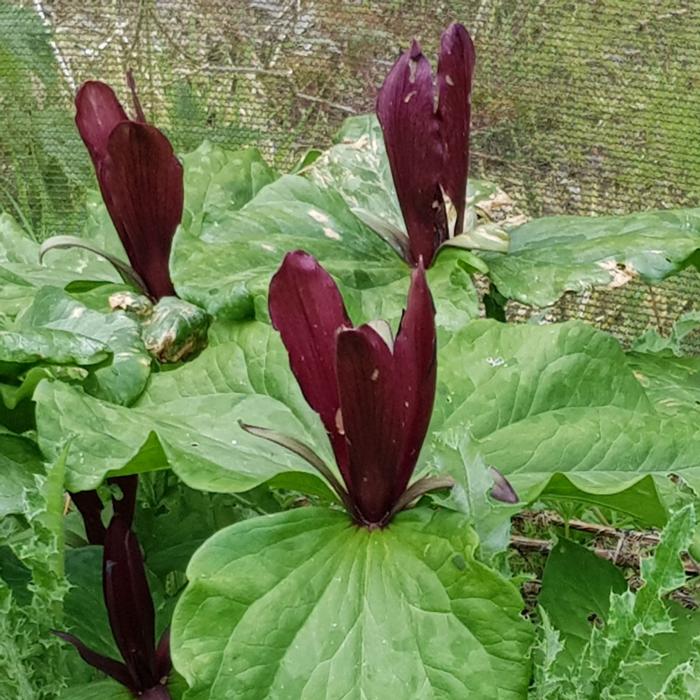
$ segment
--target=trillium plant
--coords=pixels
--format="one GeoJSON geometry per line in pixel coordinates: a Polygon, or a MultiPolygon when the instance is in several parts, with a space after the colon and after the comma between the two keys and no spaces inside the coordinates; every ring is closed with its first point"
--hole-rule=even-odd
{"type": "Polygon", "coordinates": [[[407,238],[398,240],[399,247],[408,263],[415,266],[421,257],[426,265],[430,266],[440,246],[463,232],[465,221],[471,109],[471,93],[475,62],[475,52],[471,36],[461,24],[453,24],[442,35],[436,78],[417,40],[396,62],[379,91],[376,110],[382,129],[394,183],[407,231],[407,238]]]}
{"type": "Polygon", "coordinates": [[[699,211],[647,212],[621,217],[557,217],[518,224],[497,214],[511,200],[497,186],[469,175],[471,90],[476,68],[474,43],[463,25],[452,24],[442,33],[435,71],[416,40],[394,62],[378,92],[374,113],[349,117],[328,149],[310,153],[293,173],[281,175],[253,148],[234,151],[210,142],[179,156],[163,132],[147,121],[130,72],[131,115],[109,85],[91,79],[75,95],[75,123],[96,175],[80,236],[57,235],[41,243],[5,212],[0,216],[0,697],[45,700],[306,700],[352,698],[411,700],[558,700],[630,697],[697,698],[699,617],[668,598],[694,571],[694,506],[700,487],[699,364],[683,352],[700,322],[692,310],[665,336],[651,329],[630,348],[585,323],[505,323],[508,299],[549,307],[567,291],[625,284],[636,276],[651,284],[698,261],[699,211]],[[627,548],[626,526],[650,546],[661,540],[654,560],[627,548]],[[629,591],[624,576],[631,570],[644,585],[629,591]]]}
{"type": "MultiPolygon", "coordinates": [[[[100,81],[89,81],[82,85],[76,97],[76,125],[90,156],[105,205],[130,262],[131,268],[104,251],[94,250],[111,261],[125,277],[153,300],[175,294],[169,271],[169,258],[174,234],[181,220],[184,200],[183,169],[168,140],[161,131],[147,122],[137,94],[133,77],[129,72],[129,82],[133,97],[135,117],[130,119],[110,86],[100,81]]],[[[85,243],[70,237],[59,236],[44,243],[43,254],[55,247],[86,247],[85,243]]]]}
{"type": "Polygon", "coordinates": [[[340,484],[321,458],[293,439],[271,433],[260,427],[246,426],[248,430],[290,447],[309,460],[328,480],[356,523],[372,528],[386,526],[393,516],[429,490],[452,486],[450,477],[425,477],[409,486],[430,420],[434,401],[437,365],[434,308],[421,260],[412,275],[406,310],[402,318],[395,339],[387,322],[377,321],[354,327],[349,318],[339,291],[332,278],[312,256],[302,251],[288,253],[270,285],[269,303],[271,321],[280,334],[289,354],[291,368],[310,406],[319,414],[327,432],[344,486],[340,484]]]}
{"type": "Polygon", "coordinates": [[[171,700],[166,685],[171,668],[169,649],[169,631],[165,631],[156,646],[155,639],[155,611],[145,571],[142,553],[136,536],[131,529],[128,520],[122,513],[116,512],[106,530],[104,539],[102,576],[104,599],[113,636],[122,657],[122,661],[109,658],[90,649],[74,635],[63,632],[56,632],[57,636],[73,645],[85,662],[110,677],[129,690],[134,696],[149,700],[171,700]]]}

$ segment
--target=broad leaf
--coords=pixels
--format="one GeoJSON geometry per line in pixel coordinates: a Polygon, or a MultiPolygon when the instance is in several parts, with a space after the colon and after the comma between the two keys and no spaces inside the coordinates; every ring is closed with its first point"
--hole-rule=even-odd
{"type": "Polygon", "coordinates": [[[190,231],[197,232],[210,223],[218,221],[229,213],[238,210],[255,196],[262,188],[276,179],[277,175],[267,164],[257,150],[253,148],[236,151],[230,151],[205,140],[196,150],[183,156],[182,160],[185,173],[185,201],[183,217],[183,223],[190,231]]]}
{"type": "Polygon", "coordinates": [[[700,462],[700,428],[695,411],[679,411],[673,416],[658,412],[628,366],[627,359],[614,339],[579,322],[549,326],[509,325],[477,320],[442,344],[439,357],[439,390],[433,422],[434,430],[467,428],[480,441],[479,448],[489,463],[505,474],[525,500],[543,492],[552,496],[581,498],[590,502],[616,507],[658,526],[666,519],[654,493],[646,503],[624,491],[632,487],[639,488],[643,475],[680,474],[691,481],[696,479],[700,462]]]}
{"type": "Polygon", "coordinates": [[[73,365],[86,366],[98,364],[108,359],[112,354],[104,343],[84,336],[76,335],[67,331],[42,328],[24,330],[0,331],[0,374],[13,377],[35,364],[73,365]]]}
{"type": "Polygon", "coordinates": [[[67,485],[72,490],[95,488],[109,471],[142,472],[171,466],[186,483],[194,488],[212,491],[244,491],[281,474],[296,473],[306,488],[328,493],[306,462],[247,433],[239,425],[239,421],[271,426],[313,445],[323,444],[325,437],[320,421],[306,405],[289,371],[286,356],[274,331],[264,324],[250,324],[240,329],[239,340],[207,349],[195,360],[176,370],[152,375],[146,391],[132,408],[128,409],[90,397],[78,388],[58,382],[43,381],[35,391],[39,444],[47,454],[53,455],[68,440],[67,485]],[[105,432],[104,425],[120,426],[110,434],[105,432]]]}
{"type": "Polygon", "coordinates": [[[566,646],[557,661],[564,666],[574,664],[584,647],[589,642],[592,626],[604,624],[609,612],[611,593],[621,594],[628,588],[622,572],[610,562],[600,558],[585,547],[569,540],[561,539],[548,556],[543,575],[539,603],[546,611],[552,624],[558,630],[566,646]]]}
{"type": "Polygon", "coordinates": [[[193,688],[192,697],[255,699],[263,697],[311,699],[410,698],[422,699],[468,697],[523,698],[529,681],[530,625],[519,616],[523,604],[515,588],[472,557],[477,542],[460,515],[421,509],[399,515],[389,528],[372,532],[353,526],[344,514],[329,510],[305,508],[236,524],[216,534],[195,554],[188,568],[189,585],[176,608],[172,631],[173,663],[193,688]]]}
{"type": "MultiPolygon", "coordinates": [[[[392,249],[352,213],[341,196],[332,190],[324,190],[301,176],[284,176],[266,187],[242,209],[218,211],[190,227],[182,225],[176,235],[171,261],[171,269],[176,288],[181,296],[221,318],[237,320],[255,317],[267,319],[266,296],[270,279],[288,250],[302,249],[314,255],[338,280],[352,314],[365,320],[378,316],[397,322],[405,305],[410,270],[392,249]]],[[[476,315],[478,310],[476,295],[469,274],[474,265],[481,266],[481,261],[462,251],[445,251],[431,269],[429,276],[438,311],[438,323],[452,330],[476,315]]]]}
{"type": "Polygon", "coordinates": [[[667,351],[660,353],[628,353],[628,364],[637,379],[644,388],[647,395],[660,413],[671,415],[696,411],[700,420],[700,357],[678,357],[667,351]]]}
{"type": "Polygon", "coordinates": [[[39,264],[39,244],[32,240],[8,214],[0,213],[0,313],[13,316],[31,303],[38,287],[49,285],[64,287],[75,279],[86,279],[116,282],[119,278],[110,266],[84,251],[53,251],[48,255],[43,264],[39,264]]]}
{"type": "Polygon", "coordinates": [[[119,311],[103,313],[90,309],[62,290],[54,287],[44,287],[38,291],[32,305],[18,320],[18,331],[32,333],[39,328],[70,334],[77,339],[88,338],[103,344],[112,353],[112,360],[108,365],[94,369],[85,382],[85,388],[91,394],[115,403],[130,404],[143,390],[150,373],[151,359],[144,346],[138,322],[119,311]]]}
{"type": "Polygon", "coordinates": [[[622,216],[589,217],[579,216],[557,216],[531,221],[510,231],[510,249],[507,255],[486,252],[484,258],[489,267],[489,275],[501,294],[507,298],[538,307],[551,305],[566,291],[580,292],[595,286],[618,287],[637,277],[648,283],[656,283],[677,272],[687,265],[700,246],[700,209],[643,212],[622,216]]]}

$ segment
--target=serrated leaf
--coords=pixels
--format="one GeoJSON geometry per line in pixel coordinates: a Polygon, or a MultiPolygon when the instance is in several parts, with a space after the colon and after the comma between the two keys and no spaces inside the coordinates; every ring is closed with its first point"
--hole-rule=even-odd
{"type": "Polygon", "coordinates": [[[453,698],[458,697],[523,698],[529,679],[528,652],[532,637],[530,625],[519,616],[522,603],[515,588],[473,558],[476,539],[458,514],[420,510],[403,513],[386,529],[372,532],[353,526],[344,514],[323,509],[301,509],[233,525],[214,536],[195,554],[188,569],[189,586],[177,606],[172,629],[173,663],[193,687],[192,697],[225,698],[329,698],[453,698]]]}
{"type": "Polygon", "coordinates": [[[542,578],[542,586],[538,602],[547,613],[549,621],[560,634],[565,645],[557,660],[557,666],[572,667],[589,639],[593,626],[603,624],[608,616],[611,592],[620,594],[628,588],[623,573],[611,563],[597,556],[587,548],[569,540],[560,539],[548,556],[542,578]]]}
{"type": "Polygon", "coordinates": [[[27,511],[26,492],[36,488],[35,475],[44,474],[44,469],[41,459],[41,455],[35,443],[26,438],[5,433],[0,433],[0,518],[13,514],[21,514],[27,511]]]}

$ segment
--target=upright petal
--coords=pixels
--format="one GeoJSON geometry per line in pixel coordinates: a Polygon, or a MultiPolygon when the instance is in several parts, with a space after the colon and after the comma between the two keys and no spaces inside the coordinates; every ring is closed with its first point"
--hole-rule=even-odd
{"type": "Polygon", "coordinates": [[[440,177],[444,159],[439,120],[435,112],[432,69],[415,41],[411,49],[403,54],[392,68],[379,92],[376,107],[377,115],[383,130],[385,143],[397,194],[409,236],[412,264],[417,264],[420,255],[429,267],[437,248],[447,237],[447,221],[440,185],[440,177]]]}
{"type": "Polygon", "coordinates": [[[168,627],[162,634],[156,650],[156,668],[159,679],[162,680],[168,676],[172,669],[172,664],[170,652],[170,630],[168,627]]]}
{"type": "Polygon", "coordinates": [[[102,514],[104,505],[96,490],[86,491],[71,493],[71,499],[82,516],[88,542],[94,545],[103,545],[104,543],[106,529],[102,521],[102,514]]]}
{"type": "Polygon", "coordinates": [[[170,277],[168,265],[173,236],[182,216],[184,198],[183,170],[167,138],[155,127],[137,122],[122,122],[115,127],[109,137],[106,156],[98,170],[98,177],[105,202],[132,266],[145,282],[152,297],[156,299],[175,294],[170,277]]]}
{"type": "Polygon", "coordinates": [[[397,381],[403,396],[403,409],[405,409],[404,450],[399,463],[396,487],[399,491],[394,494],[395,499],[399,497],[410,481],[425,437],[432,413],[436,387],[436,343],[435,310],[422,263],[420,260],[418,268],[413,271],[407,305],[394,346],[394,355],[398,377],[397,381]]]}
{"type": "Polygon", "coordinates": [[[76,96],[76,125],[96,168],[105,157],[107,152],[107,143],[112,130],[121,122],[128,121],[128,117],[112,89],[104,83],[97,81],[88,81],[82,85],[76,96]]]}
{"type": "Polygon", "coordinates": [[[104,596],[113,636],[134,682],[141,691],[150,688],[159,682],[155,648],[155,613],[145,571],[142,554],[136,536],[127,526],[124,518],[115,514],[108,528],[105,540],[103,563],[103,580],[104,596]]]}
{"type": "Polygon", "coordinates": [[[383,338],[368,324],[358,328],[341,331],[338,337],[337,368],[342,420],[349,451],[349,480],[343,472],[350,495],[365,524],[381,524],[393,507],[396,488],[396,470],[403,452],[405,428],[403,421],[402,394],[391,349],[383,338]]]}
{"type": "Polygon", "coordinates": [[[113,477],[108,479],[108,483],[119,486],[123,496],[118,500],[113,497],[112,501],[114,512],[123,517],[126,525],[130,528],[132,524],[135,510],[136,498],[138,486],[138,475],[127,475],[129,476],[113,477]]]}
{"type": "Polygon", "coordinates": [[[340,405],[337,386],[335,363],[337,336],[340,330],[352,326],[339,291],[331,276],[321,267],[314,257],[302,251],[287,253],[281,266],[272,279],[269,291],[269,310],[274,328],[278,330],[289,355],[291,368],[308,403],[320,416],[331,441],[339,468],[343,471],[347,462],[346,447],[339,418],[340,405]]]}
{"type": "Polygon", "coordinates": [[[437,75],[438,81],[438,115],[440,119],[443,144],[445,148],[445,163],[440,184],[456,209],[457,215],[454,234],[457,235],[463,232],[469,157],[469,141],[471,106],[471,89],[476,57],[472,39],[462,24],[452,24],[442,35],[437,75]]]}

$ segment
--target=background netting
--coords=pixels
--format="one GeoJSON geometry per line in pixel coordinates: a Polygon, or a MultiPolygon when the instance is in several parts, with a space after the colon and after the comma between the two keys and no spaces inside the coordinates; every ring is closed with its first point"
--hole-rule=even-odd
{"type": "MultiPolygon", "coordinates": [[[[89,77],[106,80],[126,99],[124,71],[133,68],[147,115],[170,135],[178,150],[194,149],[205,137],[232,147],[255,145],[278,167],[289,167],[311,146],[326,146],[345,116],[372,110],[377,88],[400,50],[415,36],[422,40],[427,56],[434,56],[441,30],[452,20],[463,21],[474,35],[478,56],[473,115],[472,173],[497,182],[527,215],[624,213],[647,208],[698,205],[700,195],[700,3],[657,0],[443,0],[439,1],[355,0],[0,0],[0,208],[20,219],[37,238],[80,230],[82,196],[94,184],[87,156],[73,128],[71,98],[76,86],[89,77]]],[[[700,277],[688,271],[654,289],[637,281],[617,290],[565,296],[548,314],[559,319],[584,318],[628,341],[650,324],[666,332],[675,318],[700,300],[700,277]]]]}

